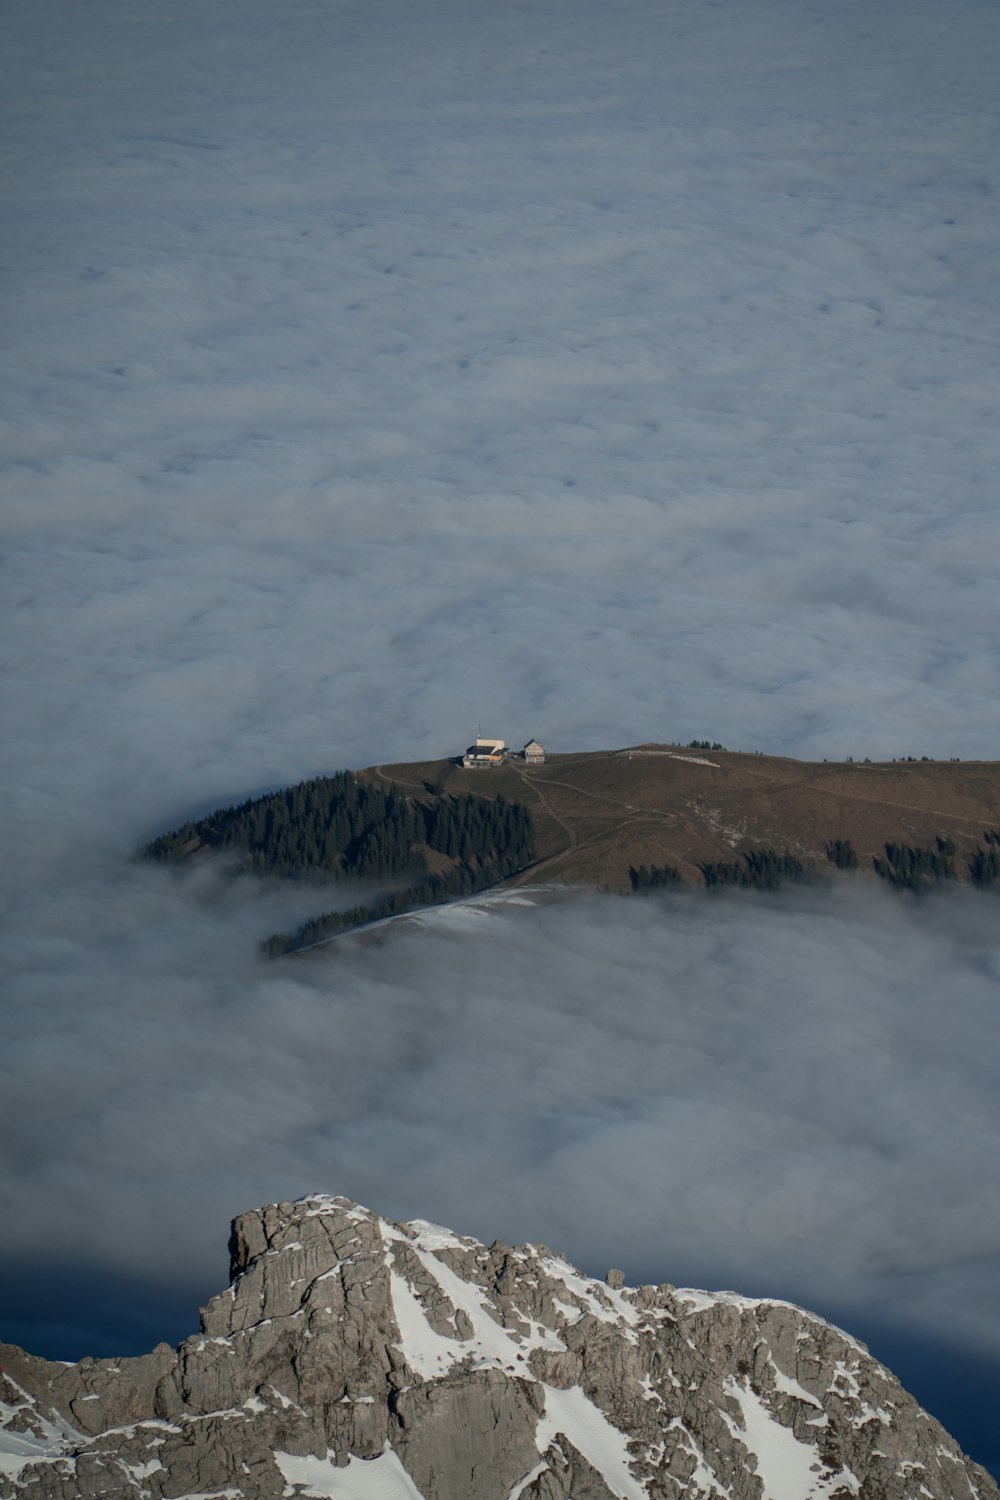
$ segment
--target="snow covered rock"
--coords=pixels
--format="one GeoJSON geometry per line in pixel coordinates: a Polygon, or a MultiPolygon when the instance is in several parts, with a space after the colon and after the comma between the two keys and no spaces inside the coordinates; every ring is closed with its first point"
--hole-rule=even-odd
{"type": "Polygon", "coordinates": [[[614,1272],[605,1285],[589,1279],[543,1246],[484,1245],[423,1222],[393,1224],[343,1198],[312,1197],[246,1214],[235,1221],[230,1243],[233,1284],[203,1309],[201,1334],[139,1358],[54,1364],[0,1345],[0,1496],[29,1500],[187,1500],[321,1496],[334,1500],[732,1500],[999,1500],[997,1488],[860,1343],[790,1304],[657,1286],[628,1289],[614,1272]]]}

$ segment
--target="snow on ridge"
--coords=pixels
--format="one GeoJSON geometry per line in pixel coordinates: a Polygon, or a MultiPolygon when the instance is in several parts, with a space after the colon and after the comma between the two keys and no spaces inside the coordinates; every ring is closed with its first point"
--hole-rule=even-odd
{"type": "Polygon", "coordinates": [[[417,1232],[413,1243],[431,1251],[444,1248],[455,1248],[464,1250],[479,1247],[479,1242],[469,1237],[463,1237],[446,1227],[435,1222],[419,1219],[409,1221],[408,1227],[417,1232]]]}
{"type": "MultiPolygon", "coordinates": [[[[481,1302],[469,1303],[475,1283],[465,1281],[441,1261],[435,1252],[450,1249],[465,1251],[485,1248],[475,1237],[463,1236],[435,1221],[420,1219],[398,1222],[384,1218],[346,1196],[312,1192],[294,1200],[294,1208],[304,1210],[308,1218],[336,1213],[356,1222],[377,1222],[384,1243],[401,1240],[410,1246],[455,1305],[463,1307],[478,1330],[484,1326],[481,1302]],[[442,1285],[442,1277],[450,1281],[451,1291],[442,1285]]],[[[617,1325],[631,1342],[638,1342],[637,1328],[658,1310],[638,1309],[633,1302],[635,1288],[613,1288],[585,1275],[560,1255],[554,1255],[544,1246],[527,1245],[523,1247],[546,1275],[563,1285],[574,1302],[552,1299],[569,1326],[587,1313],[610,1325],[617,1325]]],[[[672,1293],[686,1313],[698,1313],[725,1304],[745,1313],[765,1306],[788,1309],[812,1324],[828,1328],[866,1359],[872,1358],[865,1345],[841,1327],[785,1299],[747,1296],[731,1290],[710,1290],[678,1286],[672,1293]]],[[[495,1362],[503,1355],[487,1329],[487,1337],[467,1341],[442,1339],[442,1343],[463,1351],[458,1357],[487,1357],[495,1362]],[[491,1350],[488,1356],[482,1355],[480,1346],[491,1350]]],[[[501,1329],[502,1336],[515,1351],[557,1345],[554,1333],[538,1324],[531,1325],[534,1338],[526,1342],[501,1329]]],[[[397,1290],[404,1318],[410,1317],[411,1336],[418,1328],[412,1318],[418,1315],[431,1335],[421,1305],[403,1278],[397,1290]]],[[[784,1388],[781,1382],[789,1379],[778,1370],[778,1388],[805,1400],[808,1393],[784,1388]]],[[[435,1344],[433,1359],[435,1372],[440,1373],[443,1350],[435,1344]]],[[[883,1423],[886,1415],[866,1406],[865,1417],[877,1415],[883,1423]]],[[[876,1373],[888,1378],[877,1361],[871,1360],[876,1373]]],[[[486,1289],[480,1287],[481,1301],[488,1300],[486,1289]]],[[[494,1329],[500,1326],[488,1319],[494,1329]]]]}
{"type": "Polygon", "coordinates": [[[545,1256],[538,1259],[544,1273],[561,1284],[573,1295],[583,1302],[591,1314],[605,1323],[625,1323],[629,1340],[634,1343],[637,1338],[634,1330],[641,1320],[640,1313],[619,1290],[613,1289],[586,1276],[561,1257],[545,1256]]]}
{"type": "MultiPolygon", "coordinates": [[[[295,1200],[293,1206],[306,1208],[309,1217],[337,1211],[356,1221],[378,1221],[384,1240],[403,1239],[412,1246],[433,1250],[451,1248],[465,1250],[485,1247],[474,1237],[460,1235],[445,1225],[429,1220],[395,1221],[387,1219],[346,1197],[322,1193],[309,1193],[295,1200]]],[[[614,1289],[580,1271],[562,1256],[546,1253],[544,1248],[529,1244],[523,1248],[535,1255],[541,1268],[586,1303],[595,1316],[609,1322],[609,1301],[621,1319],[631,1327],[638,1326],[643,1315],[628,1298],[636,1288],[614,1289]]],[[[726,1289],[711,1291],[702,1288],[678,1287],[673,1289],[674,1297],[695,1312],[724,1304],[749,1312],[763,1305],[784,1308],[831,1329],[866,1357],[871,1358],[866,1346],[843,1328],[790,1301],[772,1297],[752,1297],[726,1289]]]]}
{"type": "Polygon", "coordinates": [[[753,1298],[730,1290],[723,1290],[712,1292],[697,1288],[679,1287],[674,1289],[673,1295],[679,1301],[688,1305],[692,1312],[703,1311],[718,1305],[732,1305],[740,1310],[751,1311],[763,1306],[782,1308],[792,1311],[813,1324],[825,1327],[835,1333],[873,1365],[882,1378],[888,1378],[885,1372],[862,1342],[838,1325],[799,1305],[783,1299],[768,1297],[753,1298]]]}
{"type": "MultiPolygon", "coordinates": [[[[483,1243],[473,1237],[461,1235],[446,1226],[431,1220],[392,1221],[344,1196],[311,1192],[293,1201],[296,1208],[305,1208],[309,1218],[337,1211],[352,1220],[377,1222],[384,1241],[401,1240],[418,1251],[483,1249],[483,1243]]],[[[558,1281],[596,1317],[606,1322],[619,1322],[634,1330],[650,1312],[638,1309],[630,1299],[636,1288],[612,1288],[580,1271],[564,1258],[528,1243],[523,1249],[534,1255],[545,1274],[558,1281]]],[[[693,1313],[728,1304],[741,1311],[753,1311],[762,1306],[783,1307],[831,1330],[867,1358],[871,1357],[865,1345],[841,1327],[788,1300],[771,1297],[752,1297],[725,1289],[713,1291],[691,1287],[673,1288],[673,1296],[693,1313]]],[[[579,1308],[557,1300],[557,1305],[569,1322],[578,1320],[570,1314],[582,1315],[579,1308]]]]}
{"type": "MultiPolygon", "coordinates": [[[[691,1307],[695,1311],[701,1311],[722,1304],[731,1305],[741,1310],[752,1310],[771,1299],[755,1299],[730,1291],[722,1291],[710,1292],[701,1288],[675,1288],[674,1294],[675,1298],[691,1307]]],[[[774,1305],[793,1305],[777,1303],[774,1305]]]]}
{"type": "MultiPolygon", "coordinates": [[[[500,1326],[482,1310],[482,1304],[490,1301],[487,1289],[460,1276],[434,1252],[443,1249],[468,1250],[482,1248],[478,1240],[457,1235],[443,1226],[424,1220],[414,1220],[404,1226],[379,1220],[384,1239],[406,1243],[452,1303],[464,1310],[489,1343],[492,1337],[490,1330],[500,1326]],[[411,1237],[405,1230],[415,1231],[411,1237]]],[[[540,1270],[547,1276],[559,1282],[584,1308],[556,1300],[557,1307],[569,1321],[575,1321],[586,1312],[609,1324],[625,1325],[623,1332],[634,1343],[637,1337],[634,1330],[641,1320],[641,1314],[621,1291],[606,1286],[586,1276],[561,1257],[540,1254],[526,1246],[533,1253],[540,1270]]],[[[533,1322],[534,1338],[525,1340],[501,1329],[504,1337],[521,1349],[562,1346],[549,1329],[533,1322]]],[[[525,1321],[532,1321],[524,1309],[518,1309],[525,1321]]]]}
{"type": "Polygon", "coordinates": [[[373,1211],[343,1196],[320,1193],[309,1193],[294,1200],[293,1207],[306,1209],[306,1217],[319,1217],[332,1212],[342,1212],[350,1219],[358,1221],[373,1219],[378,1217],[373,1211]]]}

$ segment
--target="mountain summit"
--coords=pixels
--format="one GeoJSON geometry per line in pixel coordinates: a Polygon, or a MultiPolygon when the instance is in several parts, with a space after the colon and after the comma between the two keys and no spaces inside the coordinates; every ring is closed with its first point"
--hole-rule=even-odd
{"type": "Polygon", "coordinates": [[[112,1500],[271,1500],[297,1495],[334,1500],[759,1500],[998,1500],[999,1490],[862,1345],[835,1327],[787,1303],[657,1285],[628,1289],[617,1271],[596,1283],[543,1245],[489,1247],[426,1222],[393,1223],[343,1198],[312,1196],[245,1214],[234,1222],[230,1241],[232,1284],[202,1310],[201,1334],[137,1358],[58,1364],[0,1345],[0,1495],[46,1500],[99,1496],[112,1500]]]}

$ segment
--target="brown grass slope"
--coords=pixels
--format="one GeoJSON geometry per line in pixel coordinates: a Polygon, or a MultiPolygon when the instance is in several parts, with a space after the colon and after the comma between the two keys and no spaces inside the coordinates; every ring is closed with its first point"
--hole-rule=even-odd
{"type": "Polygon", "coordinates": [[[529,805],[538,830],[538,861],[514,882],[546,881],[621,889],[629,887],[629,866],[674,864],[689,882],[700,881],[700,863],[733,858],[747,849],[765,847],[825,866],[827,842],[838,839],[851,841],[865,870],[887,842],[933,847],[938,835],[955,841],[957,871],[964,874],[968,855],[981,843],[984,829],[1000,829],[1000,762],[813,763],[732,751],[697,751],[669,745],[645,745],[626,750],[549,756],[545,765],[529,769],[516,761],[494,770],[466,770],[450,761],[377,766],[362,774],[426,796],[431,788],[452,794],[500,795],[529,805]]]}

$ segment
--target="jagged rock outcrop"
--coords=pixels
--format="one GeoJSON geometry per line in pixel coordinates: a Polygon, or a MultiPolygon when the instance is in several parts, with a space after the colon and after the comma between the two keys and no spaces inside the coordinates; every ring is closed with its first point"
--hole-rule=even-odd
{"type": "Polygon", "coordinates": [[[849,1500],[1000,1500],[998,1489],[859,1342],[790,1304],[657,1286],[626,1289],[618,1272],[605,1285],[592,1281],[543,1246],[482,1245],[429,1224],[387,1222],[343,1198],[312,1197],[242,1215],[230,1241],[232,1285],[202,1310],[202,1330],[175,1350],[163,1345],[141,1358],[58,1364],[0,1345],[0,1496],[29,1500],[178,1500],[187,1496],[273,1500],[298,1494],[341,1500],[849,1500]]]}

